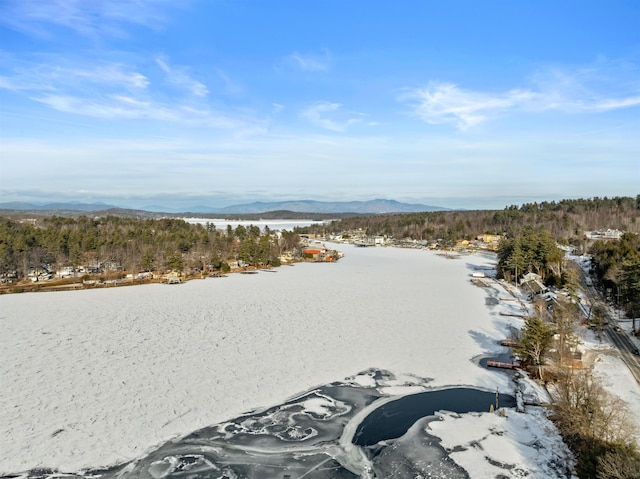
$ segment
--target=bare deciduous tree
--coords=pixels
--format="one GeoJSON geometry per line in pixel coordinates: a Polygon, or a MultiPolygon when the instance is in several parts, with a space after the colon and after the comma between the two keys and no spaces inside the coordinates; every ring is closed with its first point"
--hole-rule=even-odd
{"type": "Polygon", "coordinates": [[[552,390],[552,418],[560,430],[564,439],[578,457],[578,476],[583,477],[598,477],[602,479],[638,479],[637,475],[625,475],[627,470],[632,470],[633,464],[638,464],[638,452],[635,440],[635,426],[631,419],[626,403],[619,398],[608,393],[588,371],[573,372],[567,374],[552,390]]]}
{"type": "Polygon", "coordinates": [[[632,450],[626,449],[608,452],[598,460],[599,466],[598,479],[640,479],[640,456],[632,450]]]}

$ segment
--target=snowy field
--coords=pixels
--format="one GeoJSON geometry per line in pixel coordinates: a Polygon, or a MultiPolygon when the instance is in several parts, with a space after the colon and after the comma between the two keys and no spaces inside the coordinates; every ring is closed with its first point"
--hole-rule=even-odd
{"type": "MultiPolygon", "coordinates": [[[[281,403],[288,398],[319,385],[338,381],[373,367],[388,370],[401,377],[417,377],[415,383],[432,386],[467,385],[512,394],[513,386],[508,375],[479,367],[475,359],[502,349],[497,343],[519,319],[498,315],[499,311],[515,311],[518,307],[514,301],[499,301],[507,292],[478,287],[469,282],[472,271],[494,265],[491,260],[479,255],[448,259],[427,251],[387,248],[357,248],[339,245],[346,257],[334,264],[299,264],[277,268],[277,272],[196,280],[180,285],[153,285],[67,292],[33,293],[0,296],[0,378],[0,473],[13,473],[43,466],[68,472],[113,465],[142,456],[168,440],[229,419],[247,411],[281,403]]],[[[552,426],[538,413],[520,418],[503,434],[492,435],[490,445],[500,449],[501,461],[509,459],[509,451],[521,451],[510,458],[534,477],[544,477],[535,454],[522,454],[520,445],[535,441],[544,448],[563,449],[552,426]]],[[[467,418],[461,425],[471,441],[497,421],[481,416],[475,433],[467,418]]],[[[467,469],[471,477],[485,477],[486,467],[479,467],[467,469]]],[[[462,441],[438,430],[450,444],[462,441]]],[[[467,456],[460,465],[483,460],[467,456]]],[[[402,394],[403,387],[394,387],[387,393],[402,394]]],[[[457,422],[452,416],[444,423],[457,422]]]]}

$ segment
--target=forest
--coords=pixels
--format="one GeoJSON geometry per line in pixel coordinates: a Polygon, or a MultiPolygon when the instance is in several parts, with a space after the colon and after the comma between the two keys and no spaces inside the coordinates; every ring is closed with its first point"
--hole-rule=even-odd
{"type": "Polygon", "coordinates": [[[427,240],[440,240],[451,242],[462,239],[472,239],[479,234],[500,234],[509,237],[515,237],[526,229],[547,230],[554,240],[562,244],[572,244],[584,248],[588,245],[584,233],[587,231],[611,228],[636,233],[640,232],[640,194],[636,198],[626,197],[579,199],[570,199],[554,202],[529,203],[518,206],[513,205],[500,210],[477,210],[428,212],[363,216],[346,218],[323,225],[312,226],[298,231],[324,234],[361,229],[371,236],[386,236],[398,239],[409,238],[420,241],[427,240]]]}
{"type": "Polygon", "coordinates": [[[83,216],[76,218],[67,218],[54,216],[32,219],[14,219],[0,216],[0,273],[6,277],[13,273],[19,278],[25,278],[30,271],[47,265],[47,269],[82,266],[90,272],[103,273],[109,270],[120,272],[158,271],[221,270],[228,269],[228,262],[240,260],[248,264],[277,265],[283,252],[294,250],[299,246],[299,237],[294,233],[285,231],[278,237],[268,230],[262,231],[256,226],[245,227],[241,225],[234,229],[228,227],[226,231],[217,230],[213,224],[203,226],[172,218],[156,219],[140,219],[109,216],[94,218],[83,216]]]}

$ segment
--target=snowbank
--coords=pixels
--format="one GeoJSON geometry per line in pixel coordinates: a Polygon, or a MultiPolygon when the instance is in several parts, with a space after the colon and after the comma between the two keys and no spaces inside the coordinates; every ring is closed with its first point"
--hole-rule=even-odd
{"type": "Polygon", "coordinates": [[[567,447],[558,436],[557,429],[546,417],[544,408],[528,408],[527,415],[511,412],[504,416],[494,413],[471,413],[463,415],[443,412],[438,414],[440,420],[430,422],[427,430],[431,434],[441,439],[441,445],[449,452],[449,456],[459,465],[468,471],[473,471],[471,477],[487,478],[500,477],[510,478],[529,477],[536,478],[569,477],[573,464],[573,458],[567,447]]]}

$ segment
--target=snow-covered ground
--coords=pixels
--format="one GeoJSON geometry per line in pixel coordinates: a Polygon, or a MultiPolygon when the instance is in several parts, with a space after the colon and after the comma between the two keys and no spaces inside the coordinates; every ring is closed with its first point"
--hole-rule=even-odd
{"type": "MultiPolygon", "coordinates": [[[[389,370],[401,377],[431,378],[428,386],[469,385],[492,391],[513,392],[509,375],[481,368],[474,359],[502,349],[496,343],[507,335],[510,324],[519,326],[521,320],[498,312],[518,313],[520,306],[496,281],[490,289],[471,284],[471,272],[494,265],[492,260],[480,254],[451,259],[426,251],[388,248],[361,248],[339,245],[347,256],[335,264],[298,264],[279,268],[276,272],[196,280],[180,285],[151,285],[107,289],[0,296],[0,378],[0,473],[13,473],[43,466],[69,472],[117,464],[143,455],[169,439],[233,418],[249,410],[276,404],[315,386],[337,381],[373,367],[389,370]]],[[[547,477],[545,455],[530,453],[527,444],[566,456],[555,429],[536,408],[533,414],[520,416],[512,410],[506,418],[481,415],[443,416],[447,429],[462,431],[453,436],[434,424],[447,447],[471,443],[479,437],[491,437],[480,444],[497,452],[478,455],[474,447],[457,447],[456,459],[473,477],[485,477],[492,458],[530,472],[530,477],[547,477]],[[502,428],[504,433],[488,434],[502,428]]],[[[404,388],[391,388],[388,393],[402,392],[404,388]]]]}
{"type": "Polygon", "coordinates": [[[623,400],[626,404],[637,429],[636,436],[638,444],[640,444],[640,389],[635,381],[635,379],[621,359],[613,355],[607,354],[600,354],[594,364],[594,370],[602,385],[607,391],[623,400]]]}

